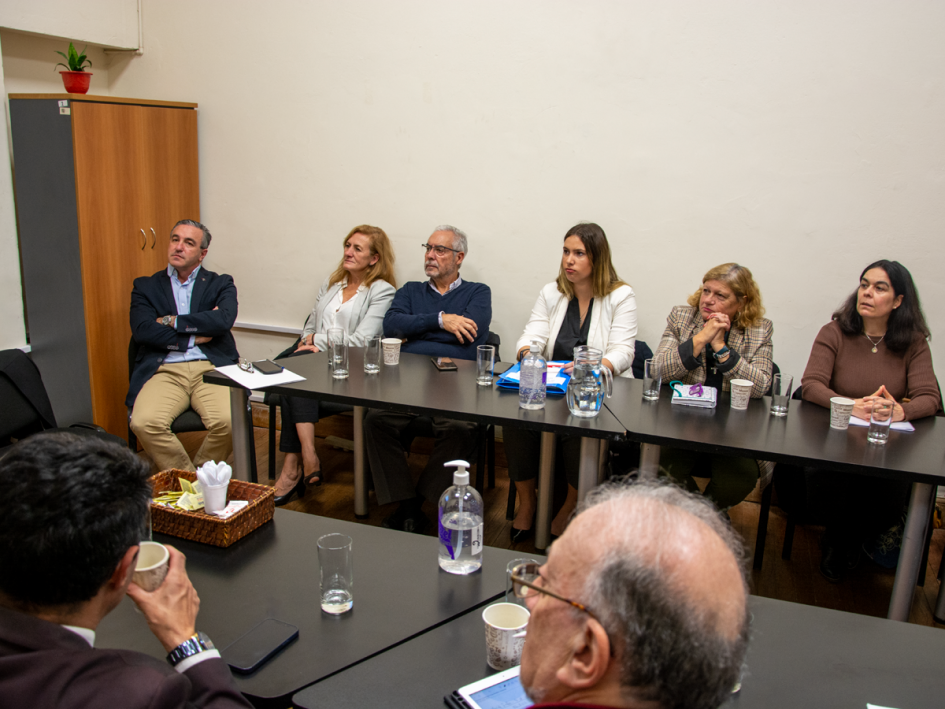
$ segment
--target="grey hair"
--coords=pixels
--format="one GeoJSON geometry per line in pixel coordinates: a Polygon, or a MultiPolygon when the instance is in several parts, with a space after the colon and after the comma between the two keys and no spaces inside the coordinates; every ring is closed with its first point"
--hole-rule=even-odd
{"type": "Polygon", "coordinates": [[[608,547],[584,583],[582,598],[601,620],[615,646],[623,691],[628,697],[656,702],[666,709],[715,709],[726,700],[739,678],[750,634],[743,543],[710,503],[669,483],[641,482],[630,485],[606,485],[595,489],[584,502],[583,510],[613,502],[632,499],[640,502],[629,519],[624,505],[611,505],[614,511],[604,523],[608,547]],[[722,540],[735,556],[746,603],[736,637],[728,637],[719,627],[719,615],[710,608],[698,607],[679,587],[681,582],[666,565],[654,566],[653,558],[670,558],[673,548],[687,531],[678,529],[688,516],[703,523],[722,540]],[[650,545],[650,553],[640,554],[641,545],[650,545]]]}
{"type": "Polygon", "coordinates": [[[464,254],[468,254],[468,246],[467,235],[461,230],[453,226],[446,224],[436,226],[433,232],[442,231],[447,231],[453,233],[453,248],[458,251],[464,254]]]}
{"type": "Polygon", "coordinates": [[[203,235],[201,243],[201,249],[208,249],[212,238],[212,236],[207,227],[201,223],[197,221],[189,219],[183,219],[178,221],[172,229],[172,233],[179,225],[188,225],[200,229],[203,235]]]}

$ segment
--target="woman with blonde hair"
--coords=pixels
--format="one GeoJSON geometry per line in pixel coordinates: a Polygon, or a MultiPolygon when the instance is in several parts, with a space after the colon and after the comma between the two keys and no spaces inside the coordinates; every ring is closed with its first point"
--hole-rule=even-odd
{"type": "MultiPolygon", "coordinates": [[[[663,383],[678,380],[685,384],[701,384],[714,387],[720,392],[729,391],[732,378],[752,381],[751,398],[761,398],[770,387],[773,365],[772,322],[765,318],[760,291],[749,269],[736,263],[726,263],[711,269],[704,275],[701,287],[687,299],[687,305],[673,307],[655,357],[663,383]]],[[[723,511],[741,502],[756,485],[760,467],[766,467],[765,462],[714,455],[709,456],[679,449],[664,449],[661,456],[661,469],[693,492],[698,489],[691,473],[698,461],[708,462],[711,481],[704,493],[723,511]]]]}
{"type": "MultiPolygon", "coordinates": [[[[385,232],[377,226],[361,225],[351,230],[343,241],[343,257],[335,271],[323,282],[311,313],[302,330],[299,346],[290,356],[322,351],[328,347],[327,331],[334,326],[344,328],[349,345],[362,347],[372,338],[383,334],[383,320],[395,294],[394,257],[393,249],[385,232]]],[[[314,424],[319,420],[317,399],[298,397],[284,397],[282,405],[282,432],[279,449],[286,454],[282,470],[275,486],[275,505],[286,504],[295,493],[301,498],[305,491],[305,483],[320,485],[320,463],[314,445],[314,424]]]]}
{"type": "MultiPolygon", "coordinates": [[[[572,362],[574,347],[586,345],[603,352],[603,362],[616,376],[631,377],[637,327],[635,295],[632,288],[620,279],[612,263],[609,244],[602,228],[595,223],[581,223],[568,230],[564,239],[558,278],[543,287],[522,335],[517,342],[517,356],[520,361],[535,339],[542,344],[542,355],[545,359],[572,362]]],[[[511,542],[521,541],[531,535],[536,508],[536,479],[538,472],[540,437],[537,432],[504,427],[504,438],[510,480],[514,482],[520,502],[511,530],[511,542]]],[[[559,535],[564,531],[577,503],[577,484],[580,437],[559,436],[560,461],[568,479],[568,497],[550,526],[552,534],[559,535]]]]}

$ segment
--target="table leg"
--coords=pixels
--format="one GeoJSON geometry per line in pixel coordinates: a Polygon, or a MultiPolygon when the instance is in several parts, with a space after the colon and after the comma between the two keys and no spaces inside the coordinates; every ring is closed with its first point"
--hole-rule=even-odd
{"type": "Polygon", "coordinates": [[[660,446],[655,444],[645,443],[641,443],[640,463],[639,470],[641,479],[649,479],[654,480],[657,478],[659,470],[660,446]]]}
{"type": "Polygon", "coordinates": [[[246,390],[241,387],[230,387],[231,426],[234,457],[234,477],[240,480],[249,481],[251,474],[251,438],[253,434],[247,414],[248,399],[246,390]]]}
{"type": "Polygon", "coordinates": [[[899,559],[887,618],[907,622],[910,612],[919,573],[919,566],[922,559],[926,528],[930,517],[930,508],[934,486],[924,483],[913,483],[899,559]]]}
{"type": "Polygon", "coordinates": [[[536,528],[535,544],[537,549],[544,550],[550,545],[550,527],[553,496],[554,476],[555,434],[548,432],[542,432],[539,465],[538,494],[538,505],[535,524],[536,528]]]}
{"type": "Polygon", "coordinates": [[[598,462],[598,466],[597,485],[602,484],[604,480],[607,468],[606,468],[609,456],[609,447],[610,441],[602,439],[600,447],[600,454],[598,462]]]}
{"type": "Polygon", "coordinates": [[[581,439],[579,466],[578,500],[583,501],[589,492],[597,485],[600,462],[600,439],[585,437],[581,439]]]}
{"type": "Polygon", "coordinates": [[[365,464],[365,450],[363,434],[363,422],[365,407],[355,405],[353,409],[354,423],[353,429],[354,445],[354,480],[355,514],[356,518],[363,519],[368,517],[368,497],[365,464]]]}
{"type": "Polygon", "coordinates": [[[933,615],[934,620],[938,623],[945,624],[945,555],[942,556],[939,567],[938,579],[940,582],[940,587],[933,615]]]}

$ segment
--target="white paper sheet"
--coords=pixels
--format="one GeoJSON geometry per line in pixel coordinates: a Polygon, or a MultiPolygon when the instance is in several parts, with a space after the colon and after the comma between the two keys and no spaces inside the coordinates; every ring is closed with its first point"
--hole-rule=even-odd
{"type": "MultiPolygon", "coordinates": [[[[891,429],[894,430],[908,432],[914,432],[914,427],[911,423],[903,421],[904,422],[895,422],[891,424],[891,429]]],[[[871,424],[869,421],[855,417],[851,415],[850,420],[850,425],[853,425],[863,427],[867,427],[871,424]]]]}
{"type": "Polygon", "coordinates": [[[249,389],[261,389],[275,385],[304,381],[305,378],[286,369],[276,374],[263,374],[257,371],[248,373],[240,369],[238,365],[230,365],[216,368],[216,371],[226,375],[242,386],[249,389]]]}

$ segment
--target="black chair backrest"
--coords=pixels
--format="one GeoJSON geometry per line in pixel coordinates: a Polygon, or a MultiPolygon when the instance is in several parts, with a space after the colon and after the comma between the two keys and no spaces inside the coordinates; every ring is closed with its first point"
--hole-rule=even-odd
{"type": "Polygon", "coordinates": [[[641,340],[636,340],[635,345],[634,358],[631,367],[634,378],[641,379],[644,377],[644,364],[645,360],[653,358],[653,352],[646,342],[641,340]]]}
{"type": "Polygon", "coordinates": [[[488,333],[487,339],[485,345],[491,346],[495,347],[495,362],[500,362],[501,358],[499,348],[501,341],[499,335],[490,330],[488,333]]]}

